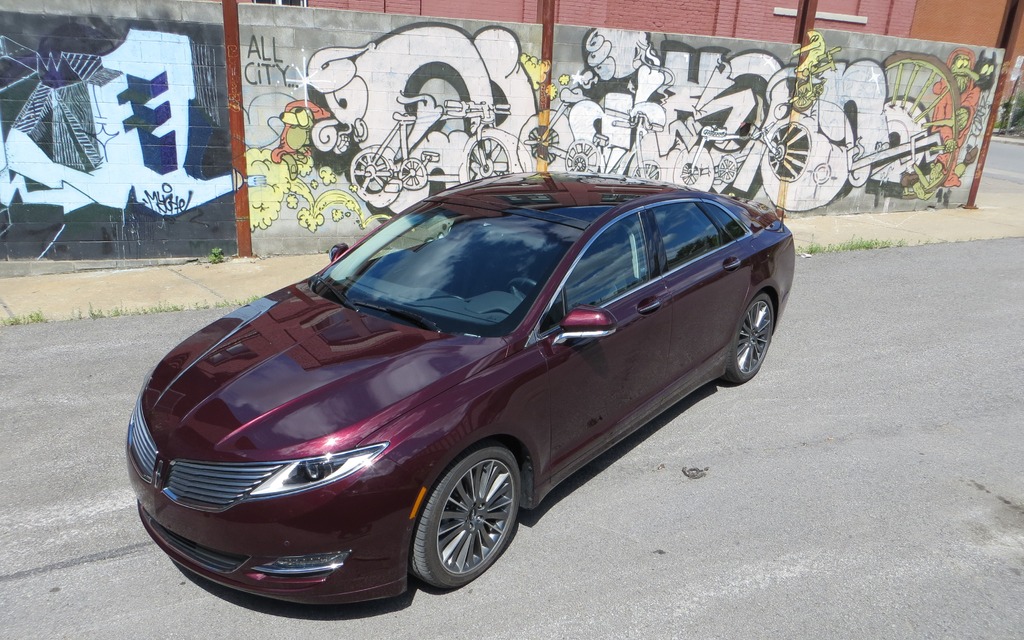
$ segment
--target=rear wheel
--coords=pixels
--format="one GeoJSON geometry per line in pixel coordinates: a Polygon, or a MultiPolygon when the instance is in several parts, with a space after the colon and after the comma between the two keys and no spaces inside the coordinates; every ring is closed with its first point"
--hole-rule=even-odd
{"type": "Polygon", "coordinates": [[[432,491],[415,530],[410,561],[412,573],[428,584],[443,588],[457,588],[469,583],[489,568],[510,543],[516,521],[521,487],[519,470],[514,456],[502,446],[484,446],[469,451],[453,462],[432,491]]]}
{"type": "Polygon", "coordinates": [[[774,328],[774,313],[771,300],[767,294],[761,293],[753,299],[741,319],[731,348],[724,379],[737,384],[747,382],[757,374],[766,356],[774,328]]]}

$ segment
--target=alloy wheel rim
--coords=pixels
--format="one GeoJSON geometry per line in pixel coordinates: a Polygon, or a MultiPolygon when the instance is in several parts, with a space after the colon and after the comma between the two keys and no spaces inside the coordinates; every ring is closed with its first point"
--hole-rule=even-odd
{"type": "Polygon", "coordinates": [[[747,374],[757,369],[764,357],[770,339],[772,322],[770,306],[762,300],[751,306],[746,315],[739,333],[737,348],[737,365],[742,373],[747,374]]]}
{"type": "Polygon", "coordinates": [[[438,528],[437,543],[438,553],[445,568],[454,574],[464,574],[474,570],[491,557],[508,532],[508,527],[512,514],[514,490],[511,473],[507,466],[498,460],[488,459],[474,465],[460,478],[446,499],[438,528]]]}

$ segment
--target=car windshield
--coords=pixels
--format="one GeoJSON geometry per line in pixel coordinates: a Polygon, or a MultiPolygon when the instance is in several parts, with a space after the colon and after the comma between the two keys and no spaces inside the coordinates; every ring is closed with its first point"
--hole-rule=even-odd
{"type": "Polygon", "coordinates": [[[460,210],[439,207],[400,216],[347,254],[326,272],[323,295],[333,294],[342,303],[365,312],[442,332],[492,337],[508,334],[522,319],[561,258],[581,232],[575,228],[525,216],[488,211],[460,210]]]}

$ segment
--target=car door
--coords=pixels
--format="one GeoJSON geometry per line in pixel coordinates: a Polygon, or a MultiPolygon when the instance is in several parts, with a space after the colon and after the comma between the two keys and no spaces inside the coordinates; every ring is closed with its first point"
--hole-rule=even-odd
{"type": "Polygon", "coordinates": [[[700,376],[717,361],[716,357],[732,340],[748,292],[751,270],[751,261],[746,244],[750,240],[745,228],[720,207],[695,200],[685,200],[660,205],[650,208],[664,251],[663,262],[666,306],[671,309],[672,327],[668,360],[675,369],[674,378],[681,380],[697,371],[700,376]]]}
{"type": "Polygon", "coordinates": [[[613,437],[622,421],[665,385],[669,373],[663,358],[671,332],[669,312],[663,308],[664,290],[662,283],[651,280],[649,239],[637,212],[614,220],[594,238],[573,267],[540,327],[540,346],[548,361],[546,381],[549,391],[550,441],[551,465],[556,481],[586,461],[613,437]],[[568,311],[581,304],[600,306],[611,312],[618,324],[615,332],[608,336],[557,343],[558,322],[568,311]]]}

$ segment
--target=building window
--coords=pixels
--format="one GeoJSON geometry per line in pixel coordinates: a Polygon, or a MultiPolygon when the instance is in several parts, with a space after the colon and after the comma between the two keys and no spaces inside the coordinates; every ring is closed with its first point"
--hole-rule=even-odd
{"type": "Polygon", "coordinates": [[[252,0],[253,3],[260,4],[266,4],[288,6],[307,7],[307,0],[252,0]]]}

